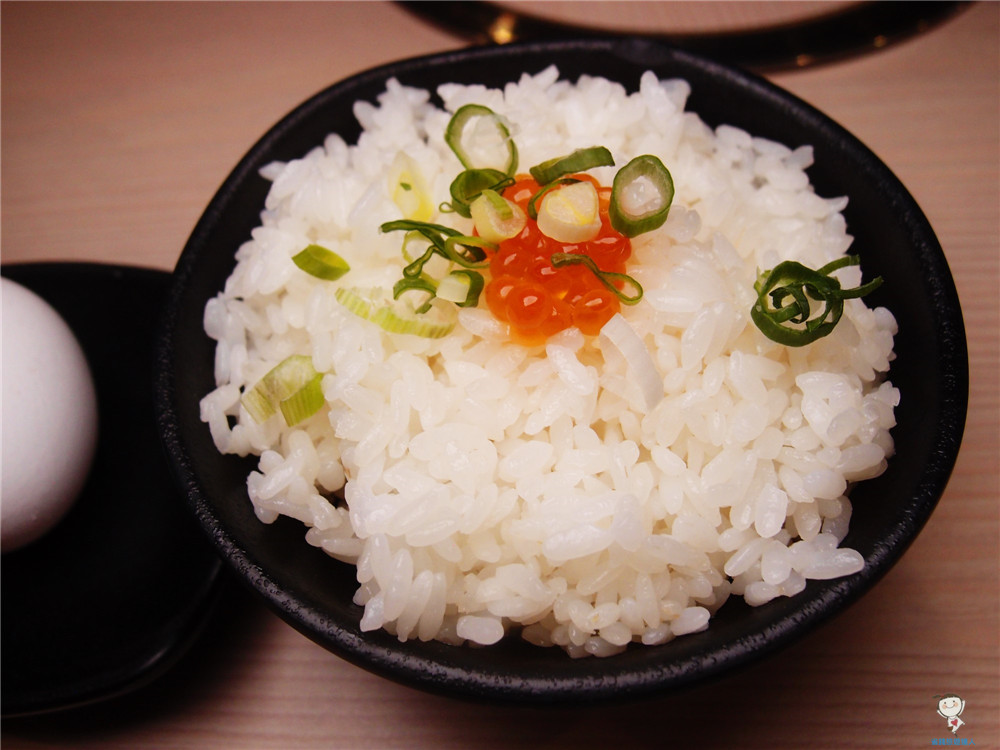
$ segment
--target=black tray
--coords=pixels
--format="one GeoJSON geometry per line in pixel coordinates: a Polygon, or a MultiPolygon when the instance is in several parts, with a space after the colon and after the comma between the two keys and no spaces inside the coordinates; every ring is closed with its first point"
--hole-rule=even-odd
{"type": "Polygon", "coordinates": [[[171,275],[151,269],[84,263],[39,263],[4,265],[1,274],[42,296],[62,315],[79,340],[94,376],[99,408],[99,445],[87,484],[71,511],[51,532],[34,543],[2,556],[0,591],[2,643],[2,712],[3,718],[65,709],[121,695],[149,682],[170,668],[194,641],[209,618],[224,578],[221,562],[197,526],[167,466],[153,414],[153,346],[158,315],[171,275]]]}

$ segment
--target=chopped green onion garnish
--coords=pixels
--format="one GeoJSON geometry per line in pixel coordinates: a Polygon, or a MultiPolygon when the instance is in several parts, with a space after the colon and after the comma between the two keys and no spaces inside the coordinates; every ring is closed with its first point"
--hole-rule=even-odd
{"type": "Polygon", "coordinates": [[[510,219],[514,214],[514,205],[509,202],[494,190],[488,189],[483,191],[481,195],[491,207],[496,216],[503,220],[510,219]]]}
{"type": "Polygon", "coordinates": [[[461,235],[459,236],[446,238],[444,244],[444,250],[447,257],[457,264],[466,268],[484,268],[490,264],[484,249],[496,249],[496,245],[478,237],[461,235]],[[455,248],[465,248],[468,252],[463,252],[455,248]]]}
{"type": "Polygon", "coordinates": [[[322,375],[315,370],[310,357],[303,355],[292,355],[284,360],[267,373],[252,389],[244,393],[241,402],[253,419],[259,423],[264,422],[280,408],[286,424],[292,426],[313,415],[322,407],[324,400],[321,385],[322,375]]]}
{"type": "Polygon", "coordinates": [[[437,286],[436,294],[441,299],[455,303],[460,307],[474,307],[478,304],[479,298],[485,283],[482,274],[470,270],[461,269],[450,272],[437,286]]]}
{"type": "Polygon", "coordinates": [[[507,175],[513,175],[516,171],[518,163],[518,150],[503,119],[486,106],[477,104],[467,104],[458,109],[452,117],[445,131],[444,139],[466,169],[470,170],[484,168],[496,169],[507,175]]]}
{"type": "Polygon", "coordinates": [[[553,267],[557,267],[573,264],[581,264],[585,266],[611,291],[615,294],[622,303],[629,305],[637,304],[642,298],[643,290],[639,282],[629,275],[601,270],[589,255],[578,253],[552,253],[550,261],[553,267]],[[613,282],[619,281],[628,286],[632,287],[634,293],[630,295],[625,293],[613,282]]]}
{"type": "Polygon", "coordinates": [[[404,151],[399,151],[389,168],[389,186],[390,196],[406,218],[420,220],[427,220],[433,215],[434,207],[426,182],[416,161],[404,151]]]}
{"type": "Polygon", "coordinates": [[[754,285],[758,298],[751,310],[751,319],[767,337],[780,344],[795,347],[804,346],[831,333],[842,316],[844,299],[862,297],[880,286],[883,280],[880,276],[861,286],[843,290],[838,279],[828,275],[833,271],[849,265],[859,265],[860,259],[856,256],[844,256],[815,271],[795,261],[782,261],[772,270],[761,273],[754,285]],[[812,315],[810,300],[825,303],[822,311],[816,316],[812,315]]]}
{"type": "Polygon", "coordinates": [[[423,234],[414,230],[410,230],[405,235],[403,241],[401,251],[404,260],[410,262],[422,256],[427,249],[429,241],[423,234]],[[420,251],[420,255],[413,254],[415,249],[420,251]]]}
{"type": "Polygon", "coordinates": [[[495,249],[496,245],[477,237],[463,235],[456,230],[441,225],[408,220],[397,220],[382,224],[379,229],[384,232],[395,231],[418,232],[432,243],[423,254],[404,268],[403,275],[414,279],[422,273],[424,266],[436,253],[457,264],[466,268],[485,268],[489,263],[484,249],[495,249]]]}
{"type": "Polygon", "coordinates": [[[546,184],[532,196],[527,205],[527,214],[533,220],[537,220],[538,216],[538,204],[547,193],[554,189],[563,185],[567,185],[579,182],[581,181],[575,178],[562,178],[553,181],[546,184]]]}
{"type": "Polygon", "coordinates": [[[420,312],[404,299],[395,301],[389,298],[380,290],[366,291],[355,288],[342,287],[336,290],[335,297],[342,305],[355,315],[375,323],[388,332],[416,335],[426,338],[441,338],[453,330],[457,322],[457,308],[454,304],[432,298],[426,312],[420,312]]]}
{"type": "Polygon", "coordinates": [[[529,172],[536,181],[543,186],[566,175],[586,171],[593,168],[604,166],[614,166],[614,160],[610,151],[601,145],[577,150],[568,155],[551,159],[530,168],[529,172]]]}
{"type": "Polygon", "coordinates": [[[402,258],[409,264],[404,271],[404,276],[428,276],[433,279],[446,275],[452,264],[446,257],[437,252],[433,244],[422,233],[415,231],[409,231],[405,234],[401,249],[402,258]]]}
{"type": "Polygon", "coordinates": [[[600,213],[600,199],[595,185],[589,181],[579,181],[546,193],[537,210],[537,228],[543,235],[561,243],[572,244],[590,241],[596,237],[600,231],[602,224],[600,213]]]}
{"type": "Polygon", "coordinates": [[[403,294],[408,291],[419,291],[428,293],[430,295],[425,303],[414,310],[418,313],[423,313],[428,311],[430,307],[430,301],[437,293],[437,287],[433,282],[425,278],[410,278],[405,277],[396,282],[393,287],[393,298],[398,299],[403,294]]]}
{"type": "Polygon", "coordinates": [[[414,278],[420,276],[426,264],[436,255],[447,258],[447,253],[445,247],[445,237],[460,236],[460,232],[447,226],[412,220],[396,220],[384,223],[380,227],[381,232],[403,231],[407,233],[404,239],[403,248],[404,257],[411,262],[403,270],[404,277],[414,278]],[[407,251],[407,246],[417,236],[421,236],[430,243],[425,249],[422,255],[411,259],[411,255],[407,251]]]}
{"type": "Polygon", "coordinates": [[[319,279],[332,281],[340,278],[350,270],[350,266],[342,257],[330,250],[317,244],[311,244],[292,257],[292,261],[302,270],[319,279]]]}
{"type": "Polygon", "coordinates": [[[466,218],[471,218],[470,204],[486,190],[500,191],[508,185],[513,183],[513,178],[501,171],[495,169],[484,168],[480,169],[468,169],[458,174],[451,184],[450,191],[452,202],[448,207],[453,211],[466,218]]]}
{"type": "Polygon", "coordinates": [[[383,223],[380,227],[380,231],[384,232],[397,231],[417,232],[421,234],[433,243],[435,242],[442,241],[442,235],[451,236],[460,236],[461,232],[453,228],[443,225],[420,221],[412,220],[402,219],[383,223]]]}
{"type": "Polygon", "coordinates": [[[623,235],[631,237],[657,229],[666,221],[674,194],[674,186],[670,173],[657,157],[650,155],[643,155],[633,159],[618,171],[614,178],[609,213],[612,226],[623,235]]]}
{"type": "Polygon", "coordinates": [[[498,243],[520,234],[526,223],[526,213],[519,206],[492,190],[486,190],[470,204],[470,211],[478,236],[489,242],[498,243]]]}
{"type": "Polygon", "coordinates": [[[321,386],[321,376],[317,375],[316,377],[286,399],[280,402],[280,409],[287,425],[293,426],[316,413],[323,405],[325,401],[321,386]]]}
{"type": "Polygon", "coordinates": [[[420,278],[424,273],[425,266],[435,257],[445,257],[438,250],[436,246],[432,244],[426,250],[423,255],[415,259],[405,266],[402,271],[404,279],[413,279],[420,278]]]}
{"type": "Polygon", "coordinates": [[[442,338],[454,330],[457,320],[455,305],[448,303],[437,305],[433,299],[429,309],[426,313],[416,313],[390,306],[385,306],[377,309],[371,320],[388,332],[414,335],[431,339],[442,338]]]}

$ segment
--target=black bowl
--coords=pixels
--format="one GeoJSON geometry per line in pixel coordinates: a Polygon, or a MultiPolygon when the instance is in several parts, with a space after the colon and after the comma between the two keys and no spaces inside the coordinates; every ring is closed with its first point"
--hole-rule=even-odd
{"type": "Polygon", "coordinates": [[[361,73],[322,91],[292,111],[258,141],[222,185],[193,231],[176,267],[159,341],[158,410],[163,439],[195,514],[229,565],[288,623],[327,649],[370,671],[411,686],[453,696],[516,703],[574,703],[617,700],[654,694],[722,675],[789,644],[860,597],[897,561],[927,520],[942,493],[954,465],[964,427],[968,394],[968,364],[963,320],[954,284],[940,245],[915,201],[888,168],[852,135],[812,107],[758,77],[664,45],[630,39],[608,39],[476,48],[398,62],[361,73]],[[352,143],[361,132],[351,113],[354,100],[375,100],[389,77],[432,91],[443,81],[497,85],[555,63],[565,79],[598,74],[635,89],[644,70],[686,79],[693,86],[688,106],[711,125],[727,123],[791,146],[812,144],[816,158],[809,174],[820,196],[848,196],[847,225],[865,259],[866,273],[887,279],[868,302],[890,308],[900,324],[891,378],[902,394],[894,434],[897,452],[886,473],[855,488],[851,531],[844,544],[858,550],[867,562],[860,573],[833,581],[811,581],[801,595],[752,608],[734,600],[724,605],[706,632],[681,637],[659,648],[631,648],[614,658],[571,660],[560,648],[541,649],[512,638],[487,649],[398,640],[388,633],[360,631],[361,608],[352,603],[356,571],[305,543],[303,525],[285,518],[265,526],[254,515],[244,482],[255,461],[219,455],[199,417],[198,400],[213,387],[214,344],[202,331],[204,303],[221,289],[235,265],[233,253],[257,224],[269,185],[257,172],[264,163],[301,157],[333,130],[352,143]]]}

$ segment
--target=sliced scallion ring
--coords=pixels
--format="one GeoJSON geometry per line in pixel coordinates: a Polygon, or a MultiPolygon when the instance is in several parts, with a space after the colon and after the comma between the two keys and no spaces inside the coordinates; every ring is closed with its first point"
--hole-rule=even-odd
{"type": "Polygon", "coordinates": [[[425,268],[430,261],[436,257],[444,257],[437,247],[432,244],[425,251],[423,255],[415,259],[403,268],[402,273],[404,279],[414,279],[421,278],[425,273],[425,268]]]}
{"type": "Polygon", "coordinates": [[[470,212],[478,235],[488,242],[499,243],[520,234],[526,223],[526,216],[524,210],[495,191],[487,189],[470,204],[470,212]]]}
{"type": "Polygon", "coordinates": [[[561,178],[546,184],[532,196],[527,205],[527,214],[533,220],[537,220],[538,216],[538,205],[547,193],[563,185],[567,185],[579,182],[581,181],[575,178],[561,178]]]}
{"type": "Polygon", "coordinates": [[[506,220],[511,219],[514,215],[514,210],[517,206],[504,198],[497,192],[493,190],[484,190],[480,197],[484,203],[489,205],[498,218],[502,220],[506,220]]]}
{"type": "Polygon", "coordinates": [[[658,158],[649,154],[636,157],[618,171],[614,178],[608,215],[615,230],[629,238],[657,229],[666,221],[674,194],[674,187],[671,174],[658,158]]]}
{"type": "Polygon", "coordinates": [[[454,330],[457,320],[457,309],[454,304],[435,299],[431,301],[428,312],[418,313],[397,306],[384,306],[376,309],[371,320],[388,332],[414,335],[431,339],[442,338],[454,330]]]}
{"type": "Polygon", "coordinates": [[[445,245],[447,237],[461,236],[460,232],[447,226],[414,220],[397,220],[384,223],[379,227],[381,232],[402,231],[407,233],[404,238],[403,249],[404,258],[410,262],[403,270],[404,277],[411,278],[419,277],[425,271],[425,266],[435,255],[439,255],[447,259],[448,255],[445,245]],[[430,243],[421,255],[414,257],[407,247],[417,237],[422,237],[430,243]]]}
{"type": "Polygon", "coordinates": [[[325,401],[321,385],[321,376],[317,374],[312,380],[287,398],[281,401],[279,406],[287,426],[293,426],[316,413],[323,405],[325,401]]]}
{"type": "Polygon", "coordinates": [[[476,269],[485,267],[489,265],[489,260],[485,251],[487,249],[495,250],[497,245],[478,237],[461,235],[446,238],[444,242],[444,253],[448,258],[462,267],[476,269]],[[465,251],[457,249],[463,247],[465,251]]]}
{"type": "Polygon", "coordinates": [[[398,300],[405,292],[412,291],[417,291],[426,293],[430,295],[422,305],[415,308],[415,312],[419,313],[423,313],[428,311],[430,307],[430,301],[437,293],[437,285],[430,280],[424,277],[416,278],[409,278],[404,276],[393,285],[393,298],[398,300]]]}
{"type": "Polygon", "coordinates": [[[537,228],[544,235],[560,243],[573,244],[590,241],[597,236],[602,226],[598,193],[596,188],[592,182],[583,180],[546,193],[537,211],[537,228]]]}
{"type": "Polygon", "coordinates": [[[452,272],[439,282],[436,292],[438,298],[455,303],[460,307],[476,307],[485,283],[482,274],[471,270],[459,269],[452,272]]]}
{"type": "Polygon", "coordinates": [[[321,386],[322,375],[315,370],[310,357],[303,355],[292,355],[275,366],[251,389],[243,394],[241,402],[252,418],[260,424],[280,409],[287,425],[292,426],[315,414],[325,402],[321,386]]]}
{"type": "Polygon", "coordinates": [[[302,270],[319,279],[331,281],[339,279],[350,270],[349,264],[338,254],[318,244],[311,244],[292,257],[293,263],[302,270]]]}
{"type": "Polygon", "coordinates": [[[503,118],[484,105],[468,104],[459,108],[454,114],[445,130],[444,139],[463,165],[468,170],[486,168],[496,169],[507,175],[514,175],[518,164],[518,153],[516,145],[503,118]]]}
{"type": "Polygon", "coordinates": [[[582,264],[590,270],[606,288],[616,295],[622,304],[635,305],[642,299],[644,292],[639,282],[629,275],[620,273],[601,270],[590,256],[580,253],[552,253],[550,260],[552,266],[557,268],[565,265],[582,264]],[[627,294],[617,287],[616,280],[633,289],[633,294],[627,294]]]}
{"type": "Polygon", "coordinates": [[[567,175],[582,172],[601,166],[614,166],[614,160],[610,151],[602,145],[588,148],[578,149],[568,155],[551,159],[534,166],[529,169],[530,174],[540,185],[544,185],[567,175]]]}
{"type": "Polygon", "coordinates": [[[405,279],[418,279],[424,272],[425,265],[436,255],[465,268],[477,269],[486,267],[489,263],[486,249],[495,250],[497,245],[479,237],[463,235],[456,230],[440,225],[408,220],[398,220],[382,224],[380,228],[383,232],[396,231],[415,232],[427,239],[430,243],[422,255],[408,263],[402,271],[405,279]]]}
{"type": "Polygon", "coordinates": [[[407,262],[411,262],[424,255],[428,247],[428,239],[422,234],[414,230],[409,230],[404,237],[401,249],[402,256],[407,262]],[[419,249],[419,254],[414,251],[419,249]]]}
{"type": "Polygon", "coordinates": [[[343,287],[336,290],[335,297],[344,307],[354,314],[364,319],[375,323],[388,332],[416,335],[426,338],[441,338],[453,330],[457,322],[457,307],[452,303],[436,299],[431,300],[426,312],[421,313],[405,299],[393,300],[381,290],[364,290],[356,288],[343,287]]]}
{"type": "Polygon", "coordinates": [[[399,151],[390,166],[388,186],[391,198],[406,218],[418,220],[429,220],[433,214],[433,203],[426,182],[416,161],[404,151],[399,151]]]}
{"type": "Polygon", "coordinates": [[[508,200],[494,190],[484,190],[480,196],[473,201],[469,208],[476,231],[484,240],[498,244],[520,234],[528,220],[522,208],[512,201],[508,200]]]}
{"type": "Polygon", "coordinates": [[[470,204],[486,190],[500,191],[508,185],[513,183],[513,178],[500,170],[489,168],[467,169],[459,173],[450,185],[450,193],[452,197],[451,210],[466,218],[471,218],[470,204]]]}
{"type": "Polygon", "coordinates": [[[443,242],[442,236],[460,236],[461,232],[453,228],[443,225],[420,221],[403,219],[386,222],[380,225],[380,231],[385,232],[396,231],[417,232],[433,243],[443,242]]]}
{"type": "Polygon", "coordinates": [[[433,243],[420,233],[415,231],[408,231],[403,239],[401,254],[407,264],[403,270],[404,277],[410,278],[417,277],[440,278],[447,274],[452,264],[448,259],[439,252],[433,243]]]}
{"type": "Polygon", "coordinates": [[[766,336],[777,343],[792,347],[804,346],[831,333],[841,318],[845,299],[862,297],[881,285],[882,278],[878,277],[863,285],[850,289],[842,289],[839,280],[829,275],[833,271],[849,265],[857,265],[860,261],[857,256],[845,256],[814,270],[794,261],[783,261],[769,271],[762,272],[753,286],[759,297],[751,309],[751,319],[766,336]],[[823,308],[818,315],[812,315],[810,299],[824,304],[823,308]]]}

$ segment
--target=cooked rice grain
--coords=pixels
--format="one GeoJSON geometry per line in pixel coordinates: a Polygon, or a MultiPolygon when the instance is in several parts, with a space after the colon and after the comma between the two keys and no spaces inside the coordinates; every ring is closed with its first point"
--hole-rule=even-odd
{"type": "MultiPolygon", "coordinates": [[[[354,145],[334,134],[302,158],[262,170],[273,183],[258,227],[237,253],[237,264],[223,291],[205,309],[205,332],[216,341],[216,387],[200,404],[219,451],[261,457],[246,486],[257,515],[266,524],[285,514],[305,524],[307,542],[356,567],[362,630],[385,628],[400,638],[492,644],[516,629],[532,644],[563,647],[571,656],[612,656],[632,643],[656,645],[703,628],[731,594],[755,606],[803,591],[807,580],[849,576],[865,564],[858,552],[838,546],[849,530],[849,484],[881,473],[891,455],[897,390],[886,380],[896,323],[891,313],[851,299],[834,334],[799,350],[766,340],[749,320],[756,271],[791,258],[816,268],[845,253],[852,243],[842,213],[847,199],[816,196],[805,171],[813,161],[808,144],[789,148],[726,125],[712,129],[685,108],[689,84],[644,74],[635,93],[599,77],[566,82],[551,68],[496,90],[447,83],[438,89],[445,109],[432,106],[429,93],[390,82],[376,103],[359,102],[354,110],[365,131],[354,145]],[[451,112],[467,102],[484,103],[509,120],[525,166],[596,143],[609,147],[619,165],[642,153],[656,154],[670,168],[678,191],[668,220],[662,228],[634,240],[631,272],[646,290],[644,301],[623,313],[651,351],[666,395],[651,411],[621,360],[604,355],[598,342],[569,329],[536,349],[510,344],[503,328],[485,309],[461,310],[457,330],[440,341],[387,333],[337,304],[333,292],[339,285],[391,287],[403,266],[398,235],[378,233],[380,223],[400,217],[388,185],[387,171],[401,150],[414,159],[438,206],[460,166],[442,139],[451,112]],[[290,429],[277,416],[257,425],[240,406],[240,393],[291,354],[308,354],[321,373],[326,408],[290,429]],[[342,255],[353,269],[341,282],[320,282],[298,271],[288,258],[314,241],[342,255]]],[[[860,281],[857,268],[837,272],[846,285],[860,281]]],[[[614,169],[601,167],[595,174],[609,185],[614,169]]]]}

